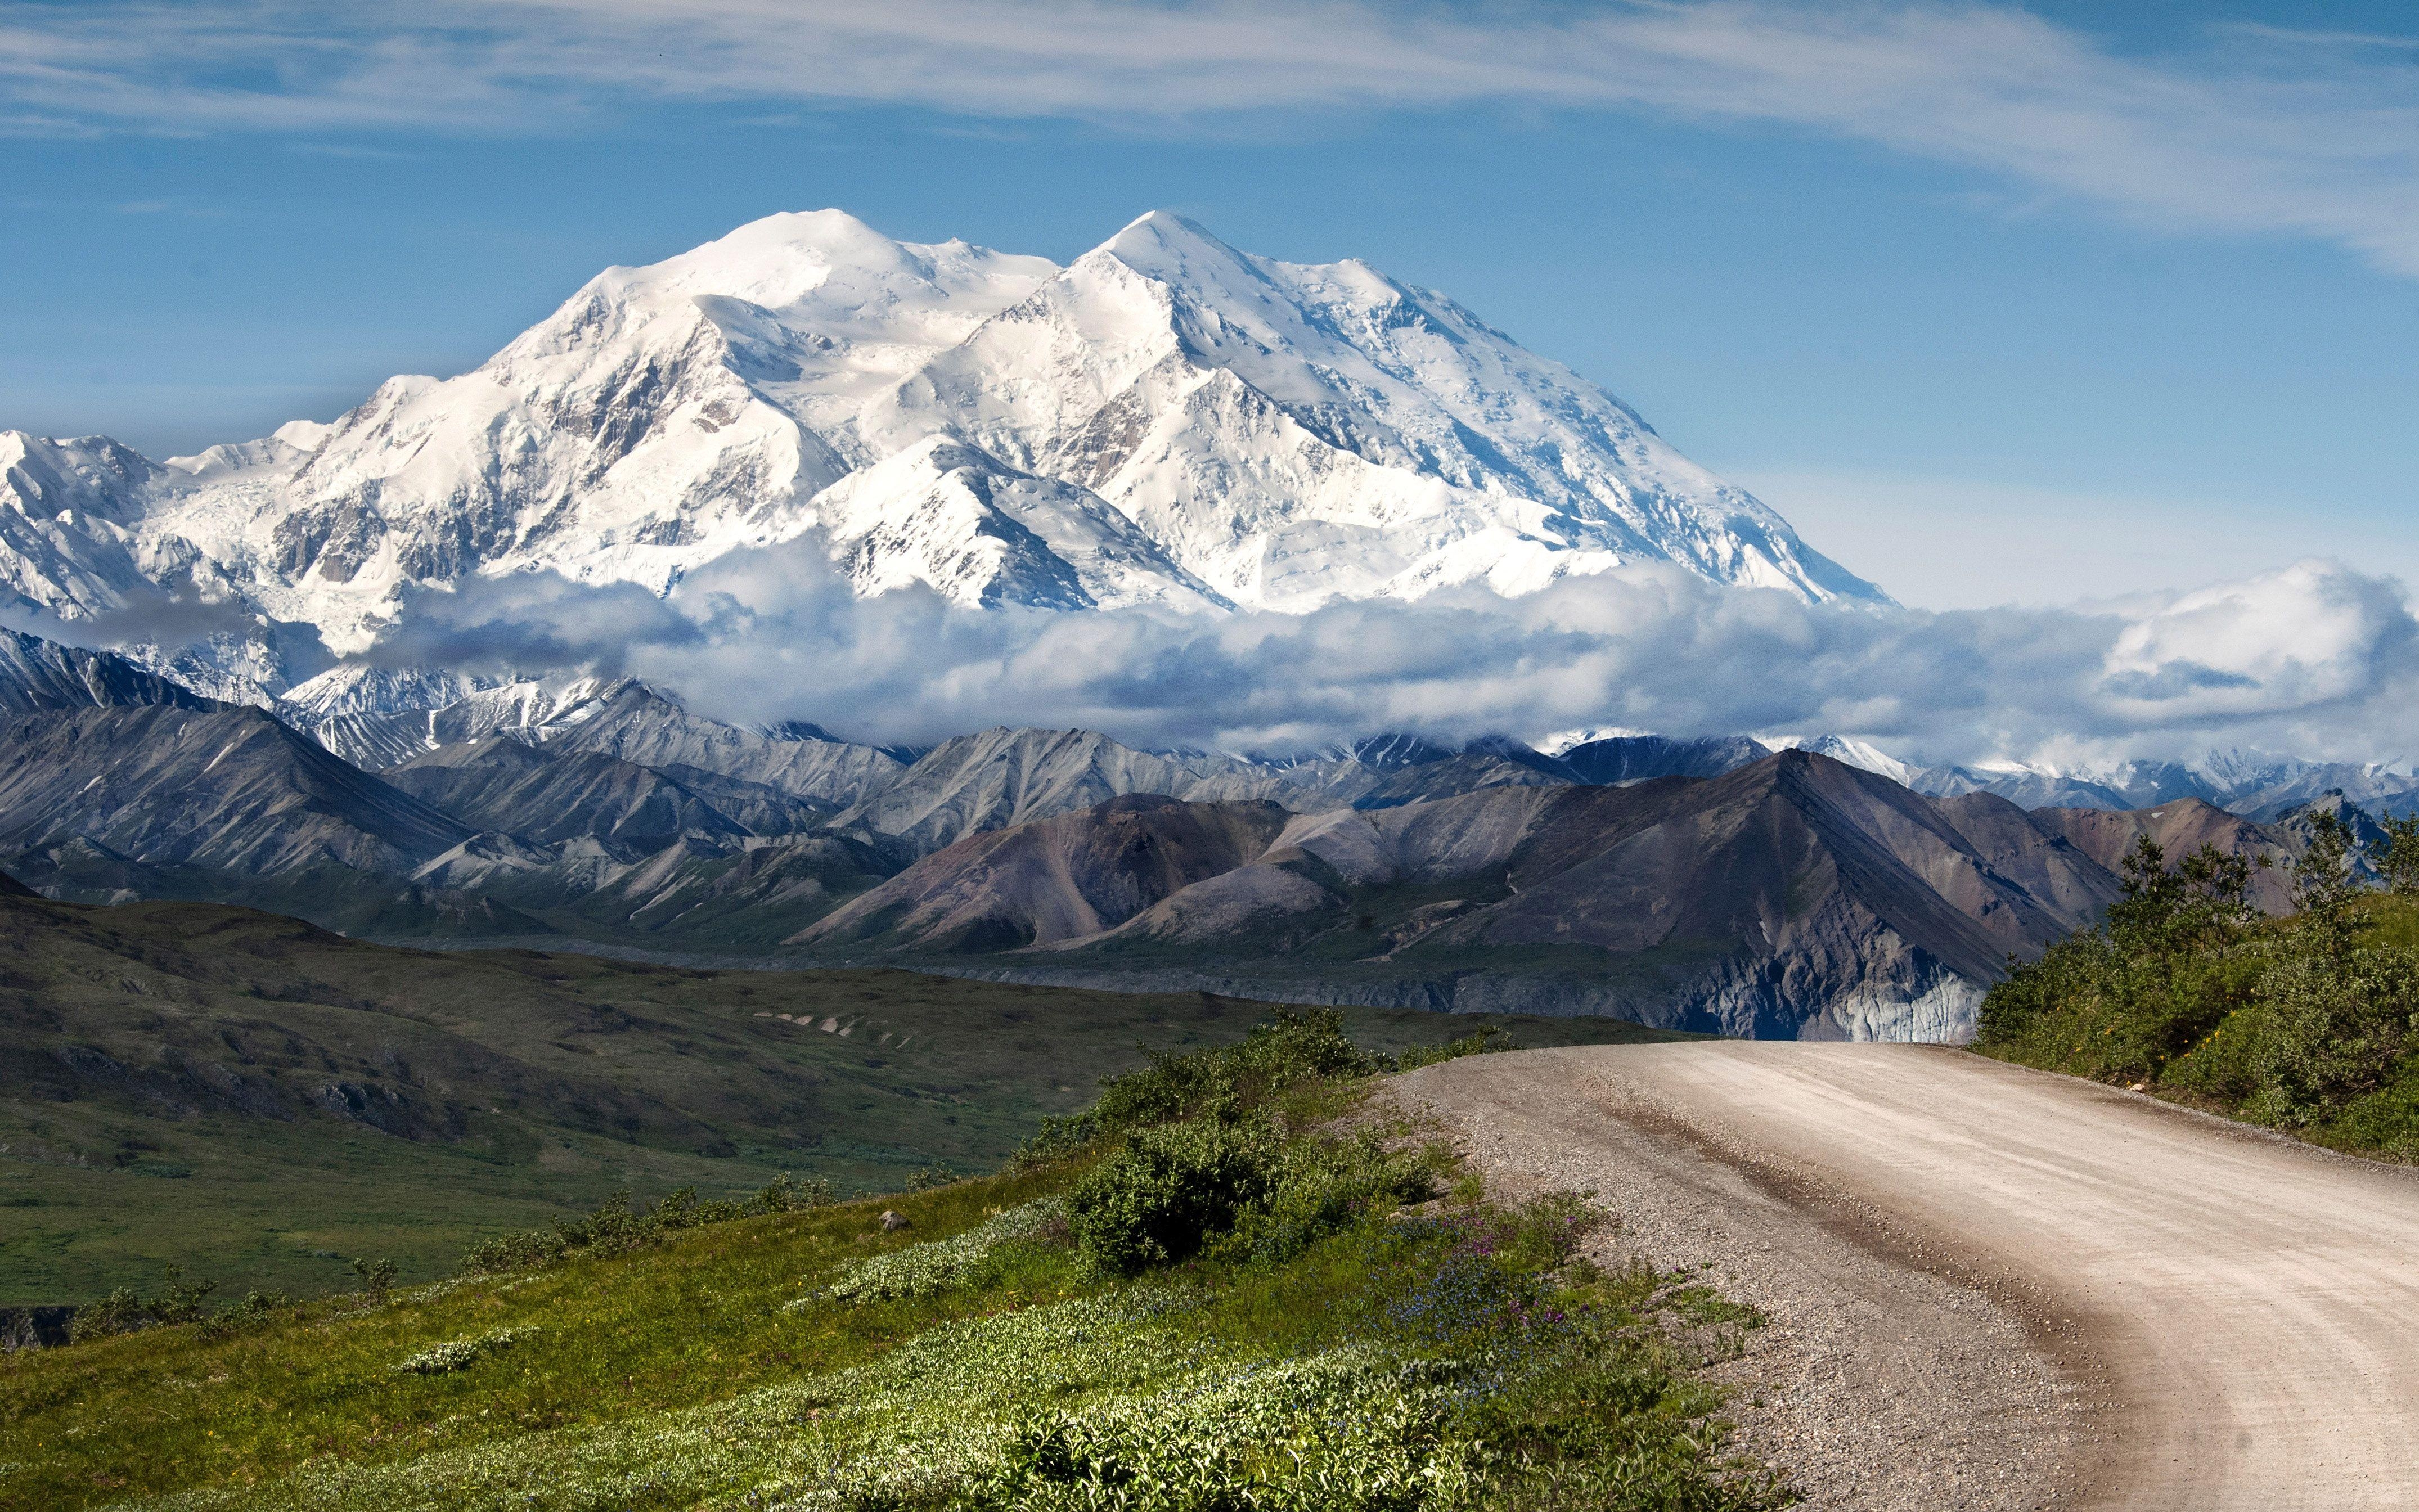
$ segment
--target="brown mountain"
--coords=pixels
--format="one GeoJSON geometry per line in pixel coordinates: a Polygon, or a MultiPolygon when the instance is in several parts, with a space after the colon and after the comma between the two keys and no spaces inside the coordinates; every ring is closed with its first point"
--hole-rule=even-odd
{"type": "Polygon", "coordinates": [[[1274,803],[1252,800],[1192,803],[1157,795],[1127,795],[1085,810],[973,835],[866,893],[799,936],[799,942],[835,949],[871,944],[944,951],[988,951],[1099,934],[1169,896],[1256,861],[1295,817],[1274,803]]]}
{"type": "Polygon", "coordinates": [[[1617,788],[1506,787],[1392,808],[1291,816],[1269,804],[1130,799],[967,840],[928,857],[799,936],[809,947],[922,957],[988,955],[998,968],[1062,979],[1249,983],[1262,995],[1305,1000],[1612,1013],[1658,1025],[1766,1036],[1957,1036],[2010,954],[2027,955],[2094,918],[2118,890],[2107,868],[2010,803],[1981,794],[1940,801],[1829,759],[1791,750],[1711,779],[1661,779],[1617,788]]]}
{"type": "Polygon", "coordinates": [[[2289,862],[2301,848],[2291,837],[2232,813],[2193,796],[2141,810],[2043,809],[2031,811],[2035,824],[2062,837],[2113,872],[2144,834],[2161,846],[2171,863],[2209,843],[2224,855],[2248,856],[2254,863],[2251,900],[2266,912],[2278,917],[2293,911],[2289,862]]]}

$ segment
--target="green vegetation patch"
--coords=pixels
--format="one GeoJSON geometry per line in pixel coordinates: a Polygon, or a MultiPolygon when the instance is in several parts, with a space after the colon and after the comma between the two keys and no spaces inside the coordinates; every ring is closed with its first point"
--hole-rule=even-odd
{"type": "Polygon", "coordinates": [[[396,1373],[413,1375],[439,1375],[466,1369],[486,1357],[504,1350],[531,1336],[535,1329],[516,1328],[497,1331],[470,1338],[449,1340],[420,1351],[392,1367],[396,1373]]]}
{"type": "Polygon", "coordinates": [[[1742,1512],[1786,1504],[1770,1474],[1727,1456],[1719,1394],[1687,1371],[1704,1329],[1756,1321],[1685,1278],[1596,1269],[1578,1254],[1603,1214],[1572,1196],[1505,1209],[1480,1201],[1447,1152],[1372,1118],[1364,1078],[1389,1062],[1347,1041],[1335,1014],[1286,1015],[1238,1044],[1168,1057],[1108,1084],[1094,1109],[1046,1129],[1003,1174],[869,1201],[712,1212],[650,1225],[651,1208],[593,1225],[629,1242],[530,1248],[516,1270],[472,1269],[439,1285],[281,1305],[232,1331],[161,1319],[139,1332],[0,1361],[0,1507],[515,1511],[659,1508],[1358,1508],[1564,1507],[1742,1512]]]}
{"type": "MultiPolygon", "coordinates": [[[[1124,994],[995,983],[885,970],[698,970],[524,950],[439,953],[383,948],[247,909],[157,903],[99,907],[0,899],[0,1304],[75,1304],[151,1281],[172,1261],[200,1275],[312,1296],[347,1286],[354,1257],[392,1257],[405,1285],[438,1278],[472,1240],[586,1211],[618,1190],[645,1202],[687,1186],[711,1202],[752,1194],[784,1171],[848,1193],[894,1189],[923,1166],[994,1169],[1047,1118],[1078,1112],[1106,1076],[1163,1054],[1239,1040],[1266,1007],[1200,993],[1124,994]]],[[[1402,1051],[1469,1032],[1472,1019],[1361,1009],[1347,1014],[1353,1032],[1375,1049],[1402,1051]]],[[[1518,1032],[1530,1044],[1601,1042],[1647,1032],[1610,1020],[1521,1021],[1518,1032]]]]}
{"type": "Polygon", "coordinates": [[[883,1301],[926,1298],[994,1281],[1004,1257],[1066,1230],[1065,1201],[1052,1195],[1001,1212],[961,1233],[879,1255],[850,1267],[831,1286],[790,1304],[785,1310],[794,1312],[826,1301],[858,1304],[883,1301]]]}
{"type": "Polygon", "coordinates": [[[2419,820],[2396,821],[2376,860],[2389,888],[2369,891],[2354,880],[2349,834],[2333,816],[2318,814],[2313,846],[2296,865],[2297,914],[2286,919],[2260,919],[2246,903],[2249,866],[2206,847],[2174,866],[2146,836],[2123,865],[2124,893],[2104,925],[2056,945],[2039,962],[2018,967],[1984,998],[1977,1048],[2002,1058],[2139,1088],[2295,1134],[2332,1148],[2409,1161],[2419,1158],[2419,820]]]}

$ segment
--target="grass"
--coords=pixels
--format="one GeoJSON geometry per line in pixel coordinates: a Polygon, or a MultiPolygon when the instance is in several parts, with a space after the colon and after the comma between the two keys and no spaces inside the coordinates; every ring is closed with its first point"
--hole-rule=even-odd
{"type": "Polygon", "coordinates": [[[190,1324],[0,1358],[0,1508],[458,1509],[740,1507],[1550,1507],[1748,1512],[1785,1501],[1767,1474],[1726,1458],[1718,1393],[1688,1375],[1682,1341],[1755,1320],[1683,1278],[1601,1271],[1575,1256],[1593,1218],[1570,1198],[1507,1210],[1482,1202],[1443,1151],[1348,1134],[1364,1086],[1351,1074],[1305,1075],[1262,1035],[1237,1050],[1162,1061],[1112,1088],[1085,1144],[1044,1146],[1012,1171],[881,1199],[714,1223],[618,1255],[577,1255],[541,1269],[269,1308],[220,1336],[190,1324]],[[1379,1160],[1454,1195],[1397,1210],[1393,1200],[1333,1206],[1311,1227],[1241,1224],[1205,1235],[1196,1258],[1116,1277],[1097,1264],[1055,1207],[1119,1158],[1128,1117],[1177,1129],[1267,1119],[1291,1169],[1359,1179],[1379,1160]],[[876,1221],[886,1206],[911,1222],[895,1231],[876,1221]]]}
{"type": "MultiPolygon", "coordinates": [[[[0,1304],[68,1304],[153,1280],[170,1260],[226,1286],[316,1294],[347,1284],[353,1257],[394,1258],[406,1283],[436,1278],[475,1236],[592,1207],[619,1188],[647,1198],[687,1184],[711,1196],[755,1190],[780,1172],[829,1180],[843,1192],[897,1188],[925,1166],[994,1168],[1046,1119],[1088,1103],[1101,1078],[1140,1065],[1147,1051],[1178,1051],[1238,1039],[1266,1007],[1194,993],[1123,994],[1000,984],[885,970],[709,972],[539,951],[424,952],[351,941],[277,916],[195,903],[134,903],[113,909],[0,899],[0,1304]],[[330,1112],[329,1088],[351,1088],[377,1120],[330,1112]]],[[[1356,1037],[1387,1052],[1464,1034],[1480,1017],[1356,1009],[1347,1015],[1356,1037]]],[[[1614,1020],[1516,1020],[1486,1015],[1533,1045],[1605,1042],[1655,1035],[1614,1020]]]]}

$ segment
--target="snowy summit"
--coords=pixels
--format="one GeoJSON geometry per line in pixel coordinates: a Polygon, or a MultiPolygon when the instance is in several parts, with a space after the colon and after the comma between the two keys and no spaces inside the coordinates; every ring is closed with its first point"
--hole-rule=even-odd
{"type": "Polygon", "coordinates": [[[1805,546],[1775,512],[1681,456],[1620,401],[1559,363],[1533,354],[1442,296],[1401,284],[1359,262],[1293,265],[1240,253],[1181,216],[1149,213],[1068,267],[966,245],[898,243],[838,210],[772,216],[655,266],[609,269],[478,369],[451,379],[396,377],[331,425],[296,421],[266,439],[158,464],[101,437],[61,441],[0,431],[0,592],[71,618],[115,609],[157,584],[316,629],[331,650],[356,653],[376,639],[408,588],[534,568],[665,591],[702,563],[818,532],[860,594],[922,583],[966,606],[1308,609],[1340,598],[1414,596],[1466,582],[1514,594],[1629,561],[1672,561],[1712,580],[1826,599],[1879,599],[1879,592],[1805,546]]]}

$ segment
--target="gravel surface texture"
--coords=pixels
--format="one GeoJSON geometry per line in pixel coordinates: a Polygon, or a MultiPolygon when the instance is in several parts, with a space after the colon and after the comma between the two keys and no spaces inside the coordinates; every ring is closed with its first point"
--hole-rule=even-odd
{"type": "Polygon", "coordinates": [[[2407,1512],[2419,1506],[2419,1172],[2331,1153],[2125,1091],[1934,1046],[1703,1041],[1471,1057],[1399,1078],[1401,1095],[1432,1105],[1503,1185],[1595,1189],[1621,1221],[1611,1242],[1666,1267],[1696,1264],[1774,1321],[1728,1369],[1740,1383],[1747,1447],[1788,1467],[1817,1508],[1993,1508],[2059,1504],[2145,1512],[2407,1512]]]}
{"type": "Polygon", "coordinates": [[[1559,1190],[1592,1192],[1617,1220],[1595,1242],[1594,1258],[1611,1266],[1638,1257],[1663,1271],[1693,1269],[1726,1296],[1764,1313],[1765,1326],[1746,1333],[1742,1353],[1707,1369],[1733,1388],[1740,1452],[1782,1468],[1809,1508],[1827,1512],[2000,1512],[2072,1504],[2078,1458],[2088,1454],[2084,1391],[2061,1370],[2054,1344],[2036,1340],[2039,1300],[2015,1293],[2006,1280],[1965,1273],[1855,1198],[1774,1168],[1686,1119],[1612,1057],[1546,1051],[1473,1057],[1411,1072],[1394,1084],[1404,1103],[1437,1117],[1495,1189],[1512,1196],[1559,1190]]]}

